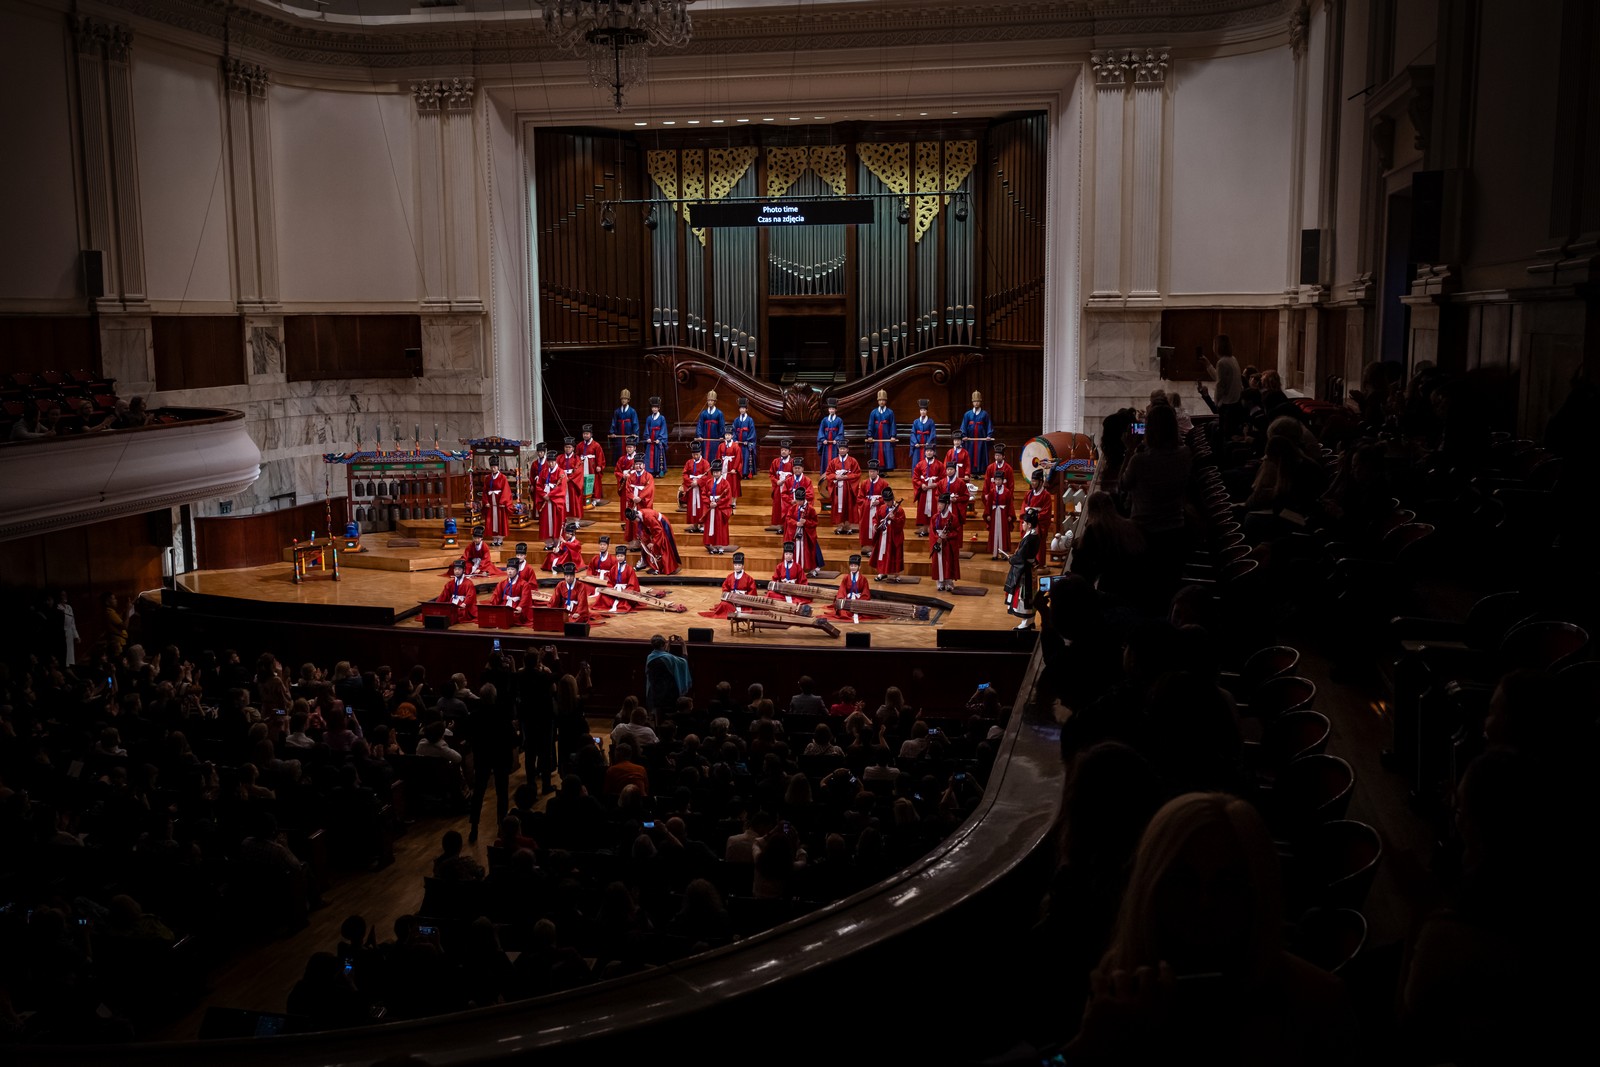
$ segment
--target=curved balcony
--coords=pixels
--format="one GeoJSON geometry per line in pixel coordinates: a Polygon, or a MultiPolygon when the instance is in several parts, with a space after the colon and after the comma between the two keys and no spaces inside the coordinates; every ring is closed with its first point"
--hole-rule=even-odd
{"type": "Polygon", "coordinates": [[[260,473],[260,451],[246,430],[244,413],[223,409],[179,409],[163,409],[162,414],[178,420],[143,427],[13,442],[0,447],[0,484],[6,488],[7,506],[0,520],[0,540],[9,540],[210,498],[227,496],[253,483],[260,473]]]}

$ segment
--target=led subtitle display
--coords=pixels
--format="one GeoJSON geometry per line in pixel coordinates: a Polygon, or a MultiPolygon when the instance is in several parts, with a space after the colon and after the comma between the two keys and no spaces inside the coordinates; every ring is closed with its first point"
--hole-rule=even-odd
{"type": "Polygon", "coordinates": [[[874,221],[874,203],[869,200],[837,200],[758,203],[703,203],[690,205],[690,225],[696,228],[807,225],[844,225],[869,224],[874,221]]]}

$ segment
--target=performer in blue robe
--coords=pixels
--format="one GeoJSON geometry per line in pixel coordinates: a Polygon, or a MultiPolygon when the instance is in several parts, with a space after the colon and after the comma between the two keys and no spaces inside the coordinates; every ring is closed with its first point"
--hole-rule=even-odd
{"type": "Polygon", "coordinates": [[[629,438],[640,436],[641,430],[638,410],[631,406],[631,392],[625,389],[620,393],[621,406],[614,410],[609,429],[609,439],[613,455],[622,452],[629,438]]]}
{"type": "Polygon", "coordinates": [[[662,401],[660,396],[652,396],[649,400],[651,412],[644,420],[644,452],[646,467],[653,477],[661,477],[666,473],[668,462],[668,422],[660,410],[662,401]]]}
{"type": "Polygon", "coordinates": [[[910,434],[911,464],[913,469],[923,460],[925,449],[932,459],[938,457],[932,452],[937,434],[936,422],[928,415],[929,399],[918,399],[919,417],[912,422],[910,434]]]}
{"type": "Polygon", "coordinates": [[[817,450],[819,457],[819,469],[825,471],[837,454],[837,443],[844,437],[845,425],[837,411],[838,401],[832,397],[826,400],[828,414],[820,421],[817,438],[817,450]]]}
{"type": "Polygon", "coordinates": [[[715,391],[709,391],[706,395],[706,406],[698,415],[696,425],[696,437],[700,442],[707,456],[713,456],[720,446],[725,428],[724,416],[716,405],[717,395],[715,391]]]}
{"type": "Polygon", "coordinates": [[[882,472],[892,471],[895,467],[897,428],[894,412],[888,407],[888,395],[886,390],[880,389],[877,394],[877,406],[869,413],[867,437],[872,442],[869,457],[877,461],[882,472]]]}
{"type": "Polygon", "coordinates": [[[755,420],[748,413],[749,399],[742,396],[739,400],[739,414],[729,424],[734,431],[735,439],[740,445],[742,450],[742,477],[747,478],[752,477],[756,472],[758,446],[755,420]]]}
{"type": "Polygon", "coordinates": [[[962,434],[968,445],[976,472],[986,471],[991,457],[991,447],[994,434],[993,418],[983,407],[981,392],[975,391],[971,395],[972,408],[964,414],[961,425],[962,434]]]}

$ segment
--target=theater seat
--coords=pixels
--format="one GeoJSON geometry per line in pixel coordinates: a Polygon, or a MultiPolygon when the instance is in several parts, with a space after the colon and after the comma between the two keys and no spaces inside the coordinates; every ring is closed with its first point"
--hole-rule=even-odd
{"type": "Polygon", "coordinates": [[[1287,860],[1287,895],[1292,915],[1311,907],[1361,909],[1373,883],[1383,852],[1382,841],[1376,830],[1360,821],[1336,820],[1316,826],[1296,843],[1287,860]]]}

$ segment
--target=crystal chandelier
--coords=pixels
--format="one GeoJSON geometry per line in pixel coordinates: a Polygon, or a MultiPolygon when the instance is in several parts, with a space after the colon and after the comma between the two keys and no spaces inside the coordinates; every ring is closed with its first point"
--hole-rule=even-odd
{"type": "Polygon", "coordinates": [[[556,45],[586,58],[592,85],[611,88],[616,111],[622,111],[624,91],[646,79],[650,47],[679,47],[687,44],[693,34],[688,9],[693,0],[548,0],[543,4],[542,23],[556,45]]]}

